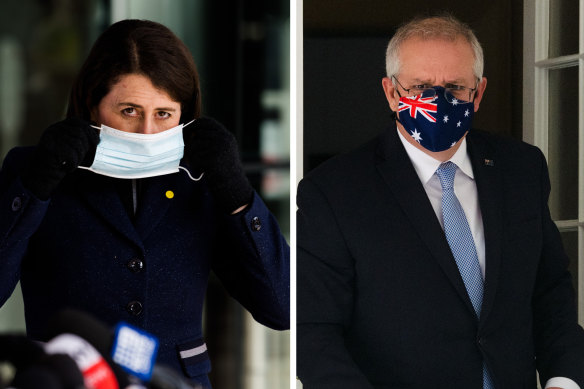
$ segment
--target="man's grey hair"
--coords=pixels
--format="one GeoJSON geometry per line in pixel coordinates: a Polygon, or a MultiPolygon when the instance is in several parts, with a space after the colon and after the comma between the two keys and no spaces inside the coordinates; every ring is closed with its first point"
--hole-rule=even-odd
{"type": "Polygon", "coordinates": [[[414,37],[425,39],[443,39],[453,41],[458,38],[463,38],[471,45],[474,55],[473,74],[480,80],[482,79],[484,64],[483,50],[475,35],[468,25],[462,22],[450,15],[441,15],[443,16],[423,17],[419,17],[412,20],[401,26],[396,32],[389,42],[386,52],[386,69],[387,77],[398,76],[400,71],[399,50],[402,43],[408,39],[414,37]]]}

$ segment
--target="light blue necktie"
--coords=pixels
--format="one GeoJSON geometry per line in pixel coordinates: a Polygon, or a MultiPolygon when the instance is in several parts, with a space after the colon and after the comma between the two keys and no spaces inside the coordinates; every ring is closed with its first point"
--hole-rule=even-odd
{"type": "MultiPolygon", "coordinates": [[[[442,188],[442,210],[445,234],[455,260],[463,280],[466,289],[478,319],[480,316],[484,287],[483,280],[475,245],[468,222],[460,203],[454,192],[454,178],[458,167],[452,162],[447,162],[440,165],[436,172],[442,188]]],[[[483,389],[492,389],[493,385],[485,365],[483,363],[483,389]]]]}

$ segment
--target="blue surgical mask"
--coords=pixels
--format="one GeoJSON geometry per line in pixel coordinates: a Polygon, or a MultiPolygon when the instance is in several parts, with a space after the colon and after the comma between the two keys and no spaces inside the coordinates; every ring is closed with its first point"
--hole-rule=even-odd
{"type": "Polygon", "coordinates": [[[184,153],[183,127],[193,122],[194,120],[185,125],[181,124],[165,131],[153,134],[132,133],[118,130],[104,125],[95,128],[100,129],[100,141],[96,149],[95,159],[89,168],[80,166],[96,173],[116,178],[133,179],[164,175],[178,172],[180,162],[184,153]]]}

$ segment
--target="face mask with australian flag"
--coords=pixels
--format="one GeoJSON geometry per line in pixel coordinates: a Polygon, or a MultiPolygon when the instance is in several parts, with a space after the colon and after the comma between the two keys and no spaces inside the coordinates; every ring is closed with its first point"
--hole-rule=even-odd
{"type": "Polygon", "coordinates": [[[442,87],[437,86],[425,90],[416,96],[404,96],[400,97],[398,108],[398,120],[410,135],[427,150],[434,152],[445,151],[456,144],[470,128],[474,111],[474,103],[457,99],[442,87]]]}

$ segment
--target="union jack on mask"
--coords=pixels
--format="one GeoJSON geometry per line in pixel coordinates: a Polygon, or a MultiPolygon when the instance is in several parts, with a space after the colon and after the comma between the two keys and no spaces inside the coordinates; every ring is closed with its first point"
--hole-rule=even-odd
{"type": "Polygon", "coordinates": [[[435,94],[429,93],[424,93],[414,96],[404,96],[400,98],[398,109],[398,120],[413,138],[425,148],[430,151],[435,152],[444,151],[456,144],[470,128],[474,112],[474,105],[470,102],[458,100],[451,95],[448,102],[445,96],[445,88],[438,86],[434,86],[435,94]]]}

